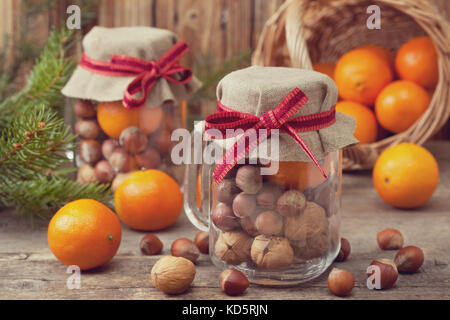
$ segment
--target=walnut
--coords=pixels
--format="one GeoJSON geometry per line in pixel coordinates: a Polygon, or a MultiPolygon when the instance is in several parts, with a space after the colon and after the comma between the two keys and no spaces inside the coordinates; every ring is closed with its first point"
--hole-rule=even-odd
{"type": "Polygon", "coordinates": [[[290,240],[299,241],[299,240],[306,241],[311,238],[320,234],[328,230],[328,223],[325,211],[322,207],[313,202],[307,202],[306,206],[302,214],[297,216],[289,217],[285,217],[284,232],[285,236],[290,240]]]}
{"type": "Polygon", "coordinates": [[[297,190],[290,190],[283,193],[277,202],[277,207],[279,214],[289,217],[293,216],[297,216],[302,213],[306,206],[306,199],[305,195],[301,192],[297,190]]]}
{"type": "Polygon", "coordinates": [[[219,236],[215,245],[215,255],[222,260],[229,264],[237,265],[245,261],[249,258],[252,239],[247,233],[240,231],[231,231],[229,232],[221,232],[219,236]]]}
{"type": "Polygon", "coordinates": [[[254,240],[251,249],[251,257],[253,261],[257,264],[258,268],[265,269],[279,269],[284,268],[288,266],[293,262],[294,256],[294,252],[289,242],[286,238],[277,236],[272,236],[258,235],[254,240]]]}
{"type": "Polygon", "coordinates": [[[325,231],[307,239],[306,241],[301,240],[295,241],[290,242],[294,250],[295,257],[301,260],[307,260],[315,258],[320,257],[326,253],[330,246],[330,243],[328,231],[325,231]]]}

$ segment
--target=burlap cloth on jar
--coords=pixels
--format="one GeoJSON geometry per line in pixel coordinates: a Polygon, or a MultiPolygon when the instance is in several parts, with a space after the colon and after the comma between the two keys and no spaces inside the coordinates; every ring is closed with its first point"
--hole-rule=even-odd
{"type": "MultiPolygon", "coordinates": [[[[333,80],[324,74],[309,70],[292,68],[254,66],[230,73],[221,80],[217,88],[217,98],[223,105],[234,110],[260,116],[269,110],[276,108],[293,89],[298,88],[304,92],[309,100],[294,116],[301,116],[326,111],[333,107],[337,101],[337,88],[333,80]]],[[[298,133],[317,159],[321,160],[330,152],[358,143],[357,139],[353,136],[356,126],[355,120],[349,116],[336,112],[336,122],[328,127],[319,130],[298,133]]],[[[258,148],[265,148],[262,150],[269,150],[269,160],[280,161],[312,161],[297,143],[287,134],[281,133],[279,137],[279,154],[270,151],[270,137],[259,144],[257,148],[252,150],[247,157],[252,158],[258,158],[258,148]]],[[[223,140],[212,140],[227,151],[242,135],[223,140]]],[[[204,122],[199,122],[197,130],[204,130],[204,122]]]]}
{"type": "MultiPolygon", "coordinates": [[[[177,41],[175,34],[167,30],[148,27],[131,27],[109,28],[96,26],[84,37],[82,44],[85,54],[94,59],[109,61],[112,55],[125,55],[142,59],[156,61],[174,45],[177,41]]],[[[78,65],[69,81],[62,90],[63,95],[73,98],[102,101],[116,101],[121,100],[128,85],[135,77],[108,76],[92,73],[78,65]]],[[[149,93],[146,103],[147,106],[158,106],[167,101],[180,102],[201,86],[201,82],[193,76],[191,81],[185,85],[175,84],[170,82],[163,78],[159,78],[149,93]]]]}

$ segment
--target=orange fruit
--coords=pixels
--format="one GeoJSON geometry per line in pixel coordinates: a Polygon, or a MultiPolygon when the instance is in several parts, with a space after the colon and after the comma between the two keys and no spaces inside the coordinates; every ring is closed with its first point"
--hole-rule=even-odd
{"type": "Polygon", "coordinates": [[[133,229],[142,230],[158,230],[166,228],[174,224],[181,212],[183,203],[183,199],[181,191],[178,185],[174,179],[162,171],[151,169],[153,170],[139,171],[134,173],[121,183],[117,189],[114,196],[115,209],[121,221],[133,229]]]}
{"type": "Polygon", "coordinates": [[[438,184],[439,176],[439,170],[437,162],[431,153],[424,148],[418,145],[410,143],[402,143],[397,145],[389,147],[380,155],[375,164],[373,171],[373,182],[376,189],[381,198],[390,205],[400,208],[416,208],[426,203],[431,197],[438,184]]]}
{"type": "Polygon", "coordinates": [[[371,51],[378,55],[381,58],[387,62],[388,62],[392,69],[394,69],[395,62],[395,58],[393,54],[387,49],[379,45],[373,44],[369,44],[362,47],[371,51]]]}
{"type": "Polygon", "coordinates": [[[349,100],[370,106],[374,103],[376,98],[379,93],[386,85],[392,81],[393,77],[393,73],[389,63],[372,50],[365,48],[358,48],[350,51],[346,53],[338,60],[334,75],[334,79],[337,85],[340,97],[344,100],[349,100]]]}
{"type": "Polygon", "coordinates": [[[430,98],[427,92],[423,88],[411,81],[400,80],[398,81],[394,81],[383,89],[377,98],[375,106],[376,117],[382,127],[394,133],[399,133],[404,131],[410,127],[426,110],[428,107],[430,102],[430,98]]]}
{"type": "Polygon", "coordinates": [[[139,127],[145,134],[149,134],[154,131],[159,127],[164,113],[160,107],[150,108],[145,106],[135,109],[128,109],[123,106],[121,101],[115,101],[111,102],[99,102],[97,109],[97,119],[102,130],[111,138],[118,139],[122,131],[131,126],[139,127]]]}
{"type": "Polygon", "coordinates": [[[313,70],[324,74],[328,76],[333,79],[334,78],[335,64],[326,62],[318,62],[313,65],[313,70]]]}
{"type": "Polygon", "coordinates": [[[81,270],[91,269],[102,265],[110,261],[116,253],[119,247],[121,240],[121,226],[119,220],[112,210],[96,200],[88,199],[79,199],[71,202],[62,207],[52,218],[49,224],[48,231],[48,242],[50,249],[57,259],[66,265],[75,265],[79,266],[81,270]]]}
{"type": "MultiPolygon", "coordinates": [[[[325,179],[320,171],[313,162],[282,161],[278,162],[279,167],[277,173],[273,175],[266,175],[267,179],[272,182],[289,189],[293,188],[298,190],[303,191],[310,187],[313,188],[325,181],[325,179]]],[[[328,176],[330,172],[330,158],[326,157],[324,161],[320,162],[322,167],[328,176]]]]}
{"type": "Polygon", "coordinates": [[[362,104],[354,102],[348,101],[341,101],[336,104],[336,111],[343,113],[355,118],[356,122],[356,129],[354,133],[355,138],[358,139],[361,144],[371,143],[377,140],[377,123],[375,115],[371,109],[362,104]]]}
{"type": "Polygon", "coordinates": [[[432,41],[429,37],[418,37],[412,39],[401,46],[398,51],[395,60],[396,71],[401,79],[412,81],[426,88],[432,89],[437,85],[439,73],[438,70],[438,57],[436,49],[432,41]]]}

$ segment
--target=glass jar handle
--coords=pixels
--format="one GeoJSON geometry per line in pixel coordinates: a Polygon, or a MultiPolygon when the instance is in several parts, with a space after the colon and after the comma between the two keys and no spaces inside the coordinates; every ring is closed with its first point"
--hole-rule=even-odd
{"type": "MultiPolygon", "coordinates": [[[[203,231],[208,231],[209,227],[208,212],[202,212],[202,209],[199,208],[197,202],[197,183],[200,164],[191,163],[186,165],[186,168],[184,184],[184,210],[188,218],[193,225],[199,229],[203,231]]],[[[206,203],[208,202],[204,201],[205,192],[203,192],[205,186],[204,182],[205,180],[202,173],[201,189],[200,187],[202,202],[202,207],[205,207],[206,203]]],[[[197,130],[195,128],[191,136],[192,141],[197,130]]],[[[195,152],[193,146],[192,148],[192,154],[195,152]]],[[[196,145],[192,143],[192,146],[196,145]]],[[[206,210],[206,208],[202,208],[206,210]]]]}

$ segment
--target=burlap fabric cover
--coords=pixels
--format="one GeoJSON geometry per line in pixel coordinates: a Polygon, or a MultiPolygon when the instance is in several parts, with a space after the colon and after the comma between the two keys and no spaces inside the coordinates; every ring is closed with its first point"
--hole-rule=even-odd
{"type": "MultiPolygon", "coordinates": [[[[148,27],[133,27],[107,28],[95,26],[84,38],[82,44],[84,52],[91,58],[100,60],[109,61],[112,54],[123,55],[156,61],[178,41],[175,34],[167,30],[148,27]]],[[[125,90],[134,77],[120,77],[100,75],[85,70],[78,65],[72,76],[61,92],[68,97],[101,101],[113,101],[122,100],[125,90]]],[[[165,101],[179,102],[199,88],[201,84],[199,80],[194,77],[187,85],[173,84],[162,78],[158,80],[150,92],[146,104],[148,106],[159,106],[165,101]]]]}
{"type": "MultiPolygon", "coordinates": [[[[217,98],[224,105],[237,111],[253,114],[259,116],[265,112],[278,106],[288,93],[297,87],[304,92],[309,99],[307,103],[295,116],[306,115],[326,111],[333,107],[337,101],[337,88],[332,79],[325,75],[311,70],[291,68],[254,66],[230,73],[221,80],[217,88],[217,98]]],[[[299,134],[309,147],[317,159],[321,160],[330,152],[358,143],[353,134],[356,126],[354,118],[336,112],[336,122],[329,127],[316,131],[305,132],[299,134]]],[[[279,155],[270,153],[269,160],[282,161],[312,161],[296,142],[287,134],[281,132],[280,136],[279,155]]],[[[226,149],[230,148],[240,136],[223,140],[213,140],[219,144],[226,149]]],[[[257,146],[270,150],[270,138],[257,146]]],[[[250,158],[258,158],[258,148],[249,153],[250,158]]],[[[204,123],[199,123],[199,129],[204,130],[204,123]]]]}

